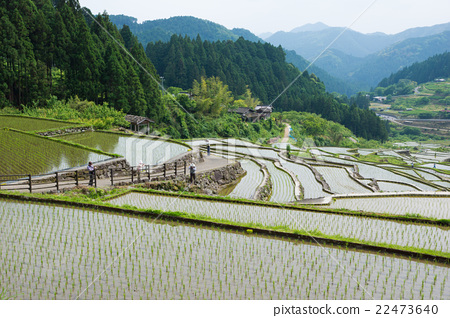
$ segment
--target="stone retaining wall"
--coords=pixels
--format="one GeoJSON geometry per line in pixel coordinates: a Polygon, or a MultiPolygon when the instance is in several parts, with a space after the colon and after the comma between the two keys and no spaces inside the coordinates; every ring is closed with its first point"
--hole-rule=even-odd
{"type": "Polygon", "coordinates": [[[270,174],[267,169],[266,165],[263,164],[258,162],[264,175],[263,181],[259,187],[257,189],[253,198],[255,200],[262,201],[266,201],[270,198],[272,191],[272,183],[270,178],[270,174]]]}
{"type": "Polygon", "coordinates": [[[49,131],[45,132],[40,132],[36,134],[38,135],[48,137],[52,137],[61,135],[70,134],[81,133],[88,132],[92,132],[94,131],[92,127],[77,127],[75,128],[68,128],[64,129],[64,128],[56,130],[49,131]]]}
{"type": "Polygon", "coordinates": [[[223,188],[231,184],[241,177],[245,172],[240,163],[238,162],[212,170],[197,173],[195,182],[190,183],[190,174],[185,175],[183,174],[177,176],[173,175],[169,176],[165,179],[161,177],[154,181],[145,183],[145,187],[157,190],[179,191],[180,190],[188,191],[200,194],[214,195],[219,193],[223,188]]]}

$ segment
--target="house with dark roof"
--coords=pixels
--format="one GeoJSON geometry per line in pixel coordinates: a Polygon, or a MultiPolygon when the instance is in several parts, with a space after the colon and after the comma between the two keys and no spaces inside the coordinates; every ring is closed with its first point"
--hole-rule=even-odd
{"type": "Polygon", "coordinates": [[[146,117],[131,115],[126,115],[124,119],[130,123],[130,129],[135,132],[140,132],[142,126],[146,126],[146,134],[150,134],[150,125],[151,123],[155,123],[154,121],[146,117]]]}
{"type": "Polygon", "coordinates": [[[264,119],[264,120],[270,118],[271,114],[273,110],[272,106],[256,106],[255,109],[250,108],[246,107],[240,107],[236,109],[229,109],[228,112],[239,114],[244,121],[250,121],[255,122],[264,119]]]}

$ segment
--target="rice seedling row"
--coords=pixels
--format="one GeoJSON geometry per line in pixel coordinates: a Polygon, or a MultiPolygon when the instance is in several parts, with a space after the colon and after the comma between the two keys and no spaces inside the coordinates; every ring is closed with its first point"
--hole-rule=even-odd
{"type": "Polygon", "coordinates": [[[7,287],[11,294],[20,299],[74,299],[81,294],[81,299],[373,299],[448,299],[450,295],[449,271],[448,267],[385,256],[258,237],[184,226],[180,224],[150,223],[144,220],[76,209],[22,203],[0,202],[0,238],[2,242],[0,249],[0,284],[7,287]],[[123,252],[114,265],[83,293],[84,288],[123,252]],[[123,249],[141,233],[141,237],[128,249],[123,249]]]}
{"type": "Polygon", "coordinates": [[[447,253],[450,251],[450,233],[437,227],[417,225],[387,221],[379,219],[347,216],[335,214],[318,213],[258,206],[182,198],[169,197],[158,195],[151,195],[139,193],[131,193],[108,202],[117,205],[129,205],[147,209],[154,209],[164,211],[177,211],[199,216],[245,224],[249,224],[275,227],[314,234],[317,233],[368,242],[382,243],[404,247],[411,247],[447,253]]]}
{"type": "Polygon", "coordinates": [[[86,133],[63,136],[61,138],[93,148],[96,148],[106,152],[118,154],[122,156],[133,166],[138,165],[141,160],[146,164],[153,165],[160,164],[188,151],[188,148],[179,144],[157,139],[141,138],[101,132],[90,132],[86,133]]]}
{"type": "Polygon", "coordinates": [[[401,197],[397,196],[395,197],[358,198],[339,198],[332,202],[330,206],[337,209],[343,208],[355,211],[360,211],[382,213],[386,213],[398,215],[419,215],[426,218],[443,219],[450,219],[449,203],[450,197],[401,197]]]}
{"type": "Polygon", "coordinates": [[[0,174],[28,174],[37,175],[83,165],[90,161],[95,162],[111,158],[108,156],[99,154],[53,141],[27,134],[24,134],[12,131],[0,130],[0,149],[1,159],[0,174]]]}
{"type": "Polygon", "coordinates": [[[313,173],[310,169],[305,166],[287,161],[283,161],[282,164],[285,168],[289,170],[295,174],[302,185],[304,192],[304,199],[310,199],[322,197],[329,196],[329,194],[323,191],[322,186],[316,179],[313,173]]]}
{"type": "Polygon", "coordinates": [[[352,193],[371,193],[372,191],[359,184],[355,180],[351,179],[347,171],[343,168],[337,168],[320,166],[316,166],[315,169],[323,176],[325,180],[328,184],[333,192],[341,194],[352,193]]]}
{"type": "Polygon", "coordinates": [[[73,123],[56,121],[18,116],[0,116],[0,128],[11,128],[19,130],[30,131],[50,130],[51,129],[68,127],[74,125],[73,123]]]}
{"type": "Polygon", "coordinates": [[[236,197],[249,199],[253,198],[257,189],[262,182],[264,177],[263,173],[260,171],[260,167],[254,162],[250,160],[241,160],[240,162],[242,167],[247,173],[241,180],[234,190],[230,194],[231,197],[236,197]]]}
{"type": "Polygon", "coordinates": [[[264,164],[265,164],[269,172],[272,184],[272,194],[270,198],[271,202],[285,203],[295,201],[296,199],[294,193],[295,185],[290,175],[283,171],[275,167],[274,163],[268,160],[259,160],[264,164]]]}

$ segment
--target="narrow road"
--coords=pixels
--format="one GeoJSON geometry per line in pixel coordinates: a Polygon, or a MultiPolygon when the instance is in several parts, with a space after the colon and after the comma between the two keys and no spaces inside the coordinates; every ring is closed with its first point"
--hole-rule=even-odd
{"type": "Polygon", "coordinates": [[[289,139],[290,131],[291,126],[290,125],[286,123],[285,132],[284,131],[284,136],[281,141],[281,143],[288,143],[289,139]]]}

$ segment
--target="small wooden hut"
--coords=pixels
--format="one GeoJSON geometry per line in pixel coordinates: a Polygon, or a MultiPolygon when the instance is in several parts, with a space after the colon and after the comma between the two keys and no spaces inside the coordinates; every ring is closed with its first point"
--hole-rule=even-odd
{"type": "Polygon", "coordinates": [[[142,126],[146,126],[146,134],[150,134],[150,124],[155,122],[154,121],[146,117],[131,115],[126,115],[125,118],[130,124],[130,129],[135,132],[140,132],[142,126]]]}

